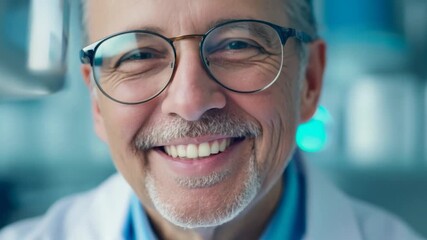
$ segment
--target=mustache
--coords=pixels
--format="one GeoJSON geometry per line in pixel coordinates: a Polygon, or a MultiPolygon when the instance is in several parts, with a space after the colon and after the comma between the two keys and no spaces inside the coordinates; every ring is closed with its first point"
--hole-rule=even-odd
{"type": "Polygon", "coordinates": [[[241,116],[222,110],[214,109],[204,113],[198,121],[188,121],[180,117],[176,117],[163,119],[142,129],[135,138],[134,143],[135,147],[139,150],[144,151],[148,150],[156,146],[159,146],[175,139],[200,137],[210,135],[220,135],[238,138],[247,138],[256,137],[261,134],[261,126],[255,121],[246,119],[241,116]]]}

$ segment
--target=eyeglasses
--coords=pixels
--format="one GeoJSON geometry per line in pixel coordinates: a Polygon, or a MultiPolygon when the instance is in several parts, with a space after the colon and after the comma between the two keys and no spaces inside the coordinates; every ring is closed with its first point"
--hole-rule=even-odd
{"type": "Polygon", "coordinates": [[[285,28],[272,23],[258,20],[233,20],[215,26],[204,34],[194,34],[168,38],[155,32],[140,30],[124,32],[109,36],[82,49],[80,53],[81,62],[92,66],[93,77],[99,89],[104,95],[117,102],[124,104],[138,104],[147,102],[161,94],[172,80],[176,69],[176,50],[173,42],[188,38],[201,38],[199,48],[201,61],[208,75],[221,86],[231,91],[239,93],[254,93],[262,91],[273,85],[278,78],[283,67],[284,46],[288,38],[294,37],[306,44],[314,39],[305,33],[291,28],[285,28]]]}

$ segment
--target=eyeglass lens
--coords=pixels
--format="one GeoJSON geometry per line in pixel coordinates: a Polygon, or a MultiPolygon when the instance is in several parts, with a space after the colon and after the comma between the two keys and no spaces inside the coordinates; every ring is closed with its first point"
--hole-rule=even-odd
{"type": "Polygon", "coordinates": [[[275,29],[265,24],[256,22],[237,22],[232,24],[222,26],[211,31],[205,39],[202,51],[203,59],[208,70],[214,78],[228,88],[240,92],[254,92],[262,89],[266,87],[276,79],[282,68],[282,57],[283,47],[279,36],[275,29]]]}

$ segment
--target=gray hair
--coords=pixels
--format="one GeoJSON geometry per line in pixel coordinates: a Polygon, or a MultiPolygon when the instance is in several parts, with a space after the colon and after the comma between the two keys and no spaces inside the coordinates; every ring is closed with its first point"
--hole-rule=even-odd
{"type": "MultiPolygon", "coordinates": [[[[286,13],[290,20],[292,25],[297,28],[305,31],[314,37],[317,37],[317,30],[316,21],[312,4],[310,0],[284,0],[285,5],[286,13]]],[[[82,20],[82,29],[87,33],[86,24],[88,20],[87,8],[87,4],[88,0],[81,0],[80,4],[82,20]]],[[[84,35],[87,39],[87,34],[84,35]]]]}
{"type": "Polygon", "coordinates": [[[288,17],[291,23],[292,27],[302,30],[306,32],[313,37],[316,38],[318,34],[317,26],[314,11],[311,0],[285,0],[285,10],[288,17]]]}
{"type": "MultiPolygon", "coordinates": [[[[312,3],[312,0],[284,0],[285,4],[285,10],[290,22],[291,26],[300,30],[304,31],[314,38],[318,38],[318,32],[316,20],[312,3]]],[[[300,61],[299,78],[302,79],[304,75],[308,62],[309,50],[307,44],[303,44],[299,41],[300,51],[300,61]]]]}

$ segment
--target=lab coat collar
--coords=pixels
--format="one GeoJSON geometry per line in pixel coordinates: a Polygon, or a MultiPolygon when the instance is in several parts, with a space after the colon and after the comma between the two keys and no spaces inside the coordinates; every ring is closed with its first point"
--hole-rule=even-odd
{"type": "Polygon", "coordinates": [[[127,221],[130,199],[132,191],[129,185],[120,174],[115,174],[102,184],[94,194],[90,202],[90,206],[86,206],[85,213],[78,205],[74,207],[80,211],[69,211],[71,215],[73,212],[77,212],[82,215],[77,222],[77,218],[73,218],[76,226],[72,228],[77,231],[66,235],[73,237],[69,239],[107,239],[118,240],[123,238],[123,224],[127,221]],[[96,223],[92,220],[96,218],[96,223]]]}
{"type": "Polygon", "coordinates": [[[306,207],[307,211],[306,234],[304,240],[318,240],[335,239],[358,240],[362,240],[362,238],[354,211],[348,198],[341,192],[327,179],[312,166],[303,160],[302,163],[303,165],[306,184],[306,207]]]}

